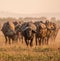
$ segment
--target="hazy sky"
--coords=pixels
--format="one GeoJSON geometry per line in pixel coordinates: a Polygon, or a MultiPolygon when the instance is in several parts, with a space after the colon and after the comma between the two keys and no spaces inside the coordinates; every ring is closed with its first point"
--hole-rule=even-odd
{"type": "Polygon", "coordinates": [[[38,13],[60,13],[60,0],[0,0],[0,11],[5,11],[17,13],[27,14],[38,13]]]}

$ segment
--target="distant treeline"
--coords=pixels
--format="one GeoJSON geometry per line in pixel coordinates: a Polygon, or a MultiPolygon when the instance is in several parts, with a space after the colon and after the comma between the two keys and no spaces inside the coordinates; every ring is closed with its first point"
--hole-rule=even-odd
{"type": "Polygon", "coordinates": [[[24,17],[26,18],[22,17],[18,18],[9,17],[5,18],[6,17],[1,18],[0,16],[0,22],[11,21],[41,21],[39,20],[43,21],[48,20],[52,22],[60,24],[60,19],[56,19],[56,17],[47,18],[45,17],[24,17]]]}

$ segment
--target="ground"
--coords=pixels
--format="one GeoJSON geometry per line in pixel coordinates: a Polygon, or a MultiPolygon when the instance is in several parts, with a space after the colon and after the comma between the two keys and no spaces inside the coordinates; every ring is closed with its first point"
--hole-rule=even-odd
{"type": "Polygon", "coordinates": [[[60,31],[59,31],[57,36],[54,42],[52,39],[49,43],[49,45],[39,46],[35,46],[35,40],[33,43],[33,47],[28,46],[28,48],[25,44],[25,41],[22,45],[21,41],[17,43],[14,43],[10,45],[8,44],[9,43],[5,44],[5,40],[4,36],[0,30],[0,61],[60,61],[60,31]]]}

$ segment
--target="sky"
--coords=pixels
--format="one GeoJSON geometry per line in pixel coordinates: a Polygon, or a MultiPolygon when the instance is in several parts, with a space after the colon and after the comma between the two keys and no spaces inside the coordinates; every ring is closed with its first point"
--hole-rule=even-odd
{"type": "Polygon", "coordinates": [[[12,12],[15,13],[28,14],[35,14],[38,13],[36,14],[41,13],[60,13],[60,0],[0,0],[0,11],[12,12]]]}

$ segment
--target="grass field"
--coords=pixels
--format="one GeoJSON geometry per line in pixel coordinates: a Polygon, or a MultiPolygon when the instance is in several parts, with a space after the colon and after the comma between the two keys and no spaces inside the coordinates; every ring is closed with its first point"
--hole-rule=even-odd
{"type": "Polygon", "coordinates": [[[17,43],[14,43],[10,45],[7,43],[8,44],[3,43],[6,42],[3,40],[5,40],[3,35],[0,31],[0,61],[60,61],[60,30],[56,38],[56,39],[54,43],[51,39],[51,43],[50,41],[49,45],[39,46],[35,46],[35,42],[33,43],[33,47],[28,46],[28,48],[25,44],[25,41],[22,45],[21,41],[17,43]]]}

